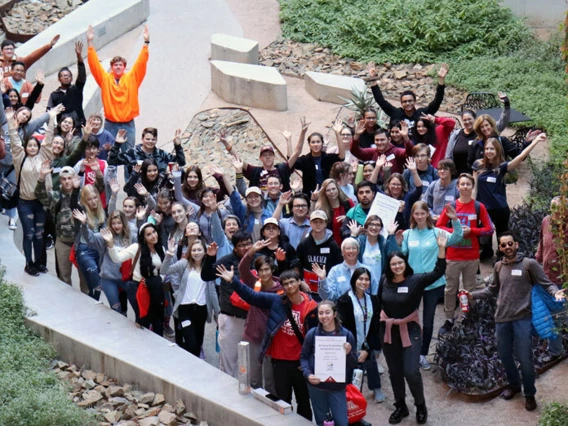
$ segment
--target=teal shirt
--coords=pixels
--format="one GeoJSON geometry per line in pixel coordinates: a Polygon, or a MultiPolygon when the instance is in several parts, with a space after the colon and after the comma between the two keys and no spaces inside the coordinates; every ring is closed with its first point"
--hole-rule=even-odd
{"type": "MultiPolygon", "coordinates": [[[[403,242],[402,247],[399,247],[394,236],[389,236],[387,247],[389,253],[393,251],[400,250],[403,254],[408,255],[408,261],[415,273],[425,273],[433,271],[438,257],[438,253],[437,236],[439,232],[445,233],[448,237],[447,246],[458,244],[463,239],[463,231],[459,219],[452,221],[454,232],[450,233],[444,230],[437,228],[432,229],[428,228],[421,230],[417,228],[405,230],[403,234],[403,242]]],[[[445,276],[443,276],[424,290],[426,291],[431,290],[446,284],[445,276]]]]}

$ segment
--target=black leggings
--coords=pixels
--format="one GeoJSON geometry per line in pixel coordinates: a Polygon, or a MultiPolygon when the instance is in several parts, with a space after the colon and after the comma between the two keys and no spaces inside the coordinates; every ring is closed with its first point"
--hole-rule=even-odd
{"type": "Polygon", "coordinates": [[[272,359],[272,363],[274,375],[274,380],[277,396],[284,401],[291,404],[292,400],[292,389],[294,392],[297,404],[297,413],[310,421],[312,420],[312,412],[310,404],[310,399],[306,380],[299,368],[301,364],[297,361],[272,359]]]}
{"type": "Polygon", "coordinates": [[[162,280],[161,276],[153,276],[145,279],[150,296],[150,304],[148,312],[145,317],[140,318],[140,324],[148,329],[151,324],[153,332],[163,337],[164,309],[164,292],[162,280]]]}
{"type": "Polygon", "coordinates": [[[180,305],[178,309],[178,318],[181,329],[181,334],[183,338],[183,342],[181,346],[186,350],[194,355],[194,356],[199,357],[204,338],[204,334],[207,317],[207,306],[205,305],[201,306],[197,304],[191,304],[187,305],[180,305]]]}

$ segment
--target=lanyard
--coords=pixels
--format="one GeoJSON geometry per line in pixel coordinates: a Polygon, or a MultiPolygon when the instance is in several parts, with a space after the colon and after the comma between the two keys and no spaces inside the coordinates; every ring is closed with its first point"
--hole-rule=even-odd
{"type": "Polygon", "coordinates": [[[359,306],[363,313],[364,329],[364,336],[366,339],[367,331],[366,323],[368,318],[367,303],[366,295],[364,292],[364,298],[363,296],[364,302],[364,310],[359,299],[355,292],[355,299],[356,299],[359,306]]]}

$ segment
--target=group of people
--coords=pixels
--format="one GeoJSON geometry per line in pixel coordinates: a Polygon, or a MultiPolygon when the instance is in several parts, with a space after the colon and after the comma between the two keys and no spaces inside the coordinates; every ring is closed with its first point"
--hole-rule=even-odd
{"type": "MultiPolygon", "coordinates": [[[[217,321],[221,371],[237,375],[237,346],[242,339],[251,343],[251,386],[262,387],[290,404],[294,392],[299,414],[321,425],[330,411],[337,426],[348,424],[345,390],[356,367],[365,371],[374,402],[385,402],[376,356],[384,352],[396,407],[388,422],[396,425],[407,415],[405,380],[415,401],[417,423],[424,424],[428,417],[420,368],[428,370],[436,304],[443,299],[446,321],[439,333],[447,333],[460,315],[455,299],[461,287],[474,298],[498,296],[498,351],[505,365],[510,386],[504,395],[509,400],[521,389],[512,354],[514,344],[521,364],[523,388],[529,410],[536,408],[532,361],[526,353],[531,283],[538,283],[561,299],[560,280],[546,275],[536,261],[522,261],[515,236],[509,232],[505,179],[547,136],[531,131],[522,150],[498,133],[507,125],[510,103],[503,93],[504,111],[498,124],[489,116],[462,111],[463,129],[455,130],[455,119],[435,116],[443,100],[448,65],[440,67],[435,98],[426,108],[416,108],[416,94],[404,90],[399,108],[385,100],[376,81],[370,85],[378,105],[391,119],[388,130],[377,126],[377,112],[371,108],[350,125],[337,120],[332,127],[338,145],[334,153],[321,132],[308,133],[309,124],[302,118],[299,140],[283,162],[277,163],[272,145],[261,146],[258,166],[241,160],[238,149],[223,132],[219,137],[235,168],[236,180],[220,167],[209,166],[217,185],[206,186],[202,169],[184,156],[181,131],[175,131],[173,153],[156,148],[158,129],[144,128],[137,146],[134,119],[139,113],[138,91],[145,74],[150,40],[148,28],[144,29],[144,45],[134,66],[126,72],[127,61],[119,55],[111,60],[111,72],[102,69],[93,46],[94,32],[90,26],[87,35],[89,69],[101,90],[105,114],[86,117],[82,109],[82,91],[86,80],[81,41],[75,44],[79,74],[74,84],[68,67],[58,72],[60,87],[50,95],[47,112],[32,118],[32,109],[41,92],[40,77],[33,88],[25,80],[25,71],[34,59],[14,57],[13,43],[2,43],[2,62],[7,83],[2,86],[6,108],[0,108],[0,122],[4,130],[3,176],[17,184],[19,191],[18,213],[24,236],[25,271],[32,277],[46,272],[47,235],[54,239],[57,276],[69,285],[73,263],[79,271],[82,291],[97,300],[103,291],[111,308],[124,316],[130,304],[139,326],[167,336],[195,356],[202,356],[206,322],[217,321]],[[315,342],[319,335],[345,337],[346,375],[343,383],[322,381],[315,374],[315,342]],[[492,235],[496,230],[504,260],[497,263],[493,286],[475,291],[480,256],[492,256],[492,235]],[[398,202],[394,223],[386,223],[372,208],[378,192],[398,202]],[[125,167],[126,184],[121,188],[116,166],[125,167]],[[521,280],[528,297],[511,296],[521,280]],[[294,171],[302,172],[300,184],[290,178],[294,171]],[[147,296],[144,306],[138,303],[141,290],[147,296]],[[417,311],[422,302],[422,324],[417,311]],[[306,139],[309,151],[302,155],[306,139]]],[[[546,265],[555,252],[549,230],[544,231],[538,261],[546,265]]],[[[15,227],[15,210],[6,209],[11,229],[15,227]]],[[[290,147],[291,131],[282,131],[290,147]]],[[[371,63],[369,76],[377,76],[371,63]]],[[[35,53],[36,59],[50,49],[35,53]]]]}

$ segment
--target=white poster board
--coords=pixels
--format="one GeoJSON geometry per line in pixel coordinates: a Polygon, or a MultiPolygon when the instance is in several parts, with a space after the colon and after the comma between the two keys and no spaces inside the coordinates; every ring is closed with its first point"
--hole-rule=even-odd
{"type": "Polygon", "coordinates": [[[376,215],[380,217],[384,225],[381,233],[385,238],[388,237],[387,227],[394,222],[400,206],[400,201],[379,192],[377,192],[375,198],[367,216],[376,215]]]}
{"type": "Polygon", "coordinates": [[[314,375],[319,378],[322,382],[329,382],[346,383],[346,354],[344,346],[346,340],[346,336],[315,336],[315,358],[314,375]]]}

